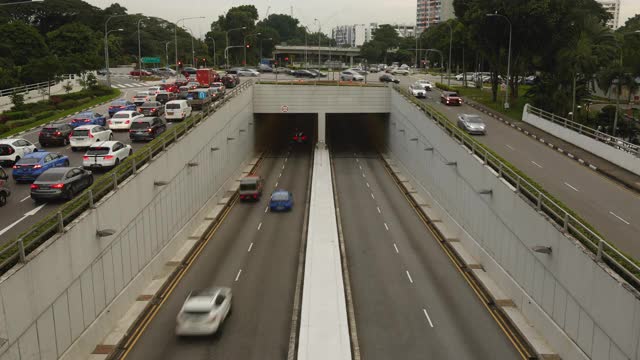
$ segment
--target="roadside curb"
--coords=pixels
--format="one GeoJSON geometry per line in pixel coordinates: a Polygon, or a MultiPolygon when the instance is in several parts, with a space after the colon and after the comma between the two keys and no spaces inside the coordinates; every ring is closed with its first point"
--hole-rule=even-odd
{"type": "Polygon", "coordinates": [[[578,157],[541,137],[534,134],[522,128],[501,115],[498,115],[484,106],[466,98],[464,100],[468,105],[481,112],[495,119],[512,128],[517,130],[534,139],[546,145],[560,153],[594,171],[618,183],[626,188],[635,192],[640,193],[640,185],[635,185],[628,182],[615,175],[610,173],[583,159],[578,157]]]}

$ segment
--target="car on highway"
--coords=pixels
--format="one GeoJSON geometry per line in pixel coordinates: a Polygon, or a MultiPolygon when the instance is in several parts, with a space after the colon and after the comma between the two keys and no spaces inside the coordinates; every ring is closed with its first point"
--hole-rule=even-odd
{"type": "Polygon", "coordinates": [[[197,69],[193,67],[185,67],[182,69],[182,73],[185,74],[185,73],[189,75],[196,75],[197,73],[197,69]]]}
{"type": "Polygon", "coordinates": [[[175,94],[179,92],[179,85],[175,83],[171,83],[173,84],[164,84],[160,85],[161,89],[166,92],[175,94]]]}
{"type": "Polygon", "coordinates": [[[169,102],[165,105],[166,113],[165,117],[167,121],[175,120],[179,120],[181,121],[185,119],[191,115],[192,109],[187,100],[174,100],[169,102]]]}
{"type": "Polygon", "coordinates": [[[6,166],[7,165],[12,166],[24,156],[38,150],[37,149],[36,146],[30,142],[24,139],[20,138],[8,138],[6,139],[0,139],[0,165],[6,166]]]}
{"type": "MultiPolygon", "coordinates": [[[[74,152],[81,148],[87,148],[96,143],[104,141],[112,140],[113,136],[112,130],[111,130],[99,125],[85,125],[74,129],[70,139],[71,150],[74,152]]],[[[110,124],[113,120],[109,120],[110,124]]]]}
{"type": "Polygon", "coordinates": [[[281,189],[276,189],[271,195],[269,203],[269,207],[270,211],[274,212],[279,211],[287,211],[292,210],[294,202],[292,193],[288,191],[281,189]]]}
{"type": "Polygon", "coordinates": [[[165,111],[165,106],[161,103],[157,101],[150,101],[144,103],[138,108],[138,112],[141,113],[146,116],[160,116],[164,115],[165,111]]]}
{"type": "Polygon", "coordinates": [[[291,75],[293,71],[291,69],[284,67],[276,67],[273,72],[279,74],[284,74],[291,75]]]}
{"type": "Polygon", "coordinates": [[[486,135],[486,127],[487,127],[485,123],[479,115],[471,114],[458,114],[457,126],[469,133],[470,134],[475,134],[486,135]]]}
{"type": "Polygon", "coordinates": [[[186,84],[186,85],[188,88],[190,90],[198,88],[201,86],[199,82],[195,81],[191,81],[186,84]]]}
{"type": "Polygon", "coordinates": [[[214,82],[210,84],[210,89],[213,89],[220,94],[220,97],[223,97],[226,91],[226,89],[225,85],[221,82],[214,82]]]}
{"type": "Polygon", "coordinates": [[[292,142],[301,144],[306,143],[307,143],[308,139],[307,135],[302,131],[298,131],[296,130],[292,138],[292,142]]]}
{"type": "Polygon", "coordinates": [[[150,93],[149,94],[154,96],[158,94],[163,89],[159,86],[153,86],[151,87],[150,87],[146,90],[150,93]]]}
{"type": "Polygon", "coordinates": [[[116,113],[120,111],[129,110],[134,111],[136,110],[136,106],[133,102],[123,99],[118,99],[120,100],[113,101],[109,106],[108,111],[108,115],[111,117],[116,113]]]}
{"type": "Polygon", "coordinates": [[[309,69],[307,70],[317,75],[317,77],[327,77],[327,73],[321,71],[317,69],[309,69]]]}
{"type": "Polygon", "coordinates": [[[177,98],[176,94],[172,92],[168,92],[163,90],[156,94],[155,99],[155,101],[162,103],[160,104],[165,104],[170,101],[177,99],[177,98]]]}
{"type": "Polygon", "coordinates": [[[152,74],[152,73],[146,70],[134,70],[129,72],[129,75],[133,77],[146,76],[151,76],[152,74]]]}
{"type": "Polygon", "coordinates": [[[396,84],[400,83],[400,80],[396,78],[393,75],[385,73],[379,77],[379,81],[385,83],[396,83],[396,84]]]}
{"type": "Polygon", "coordinates": [[[239,197],[241,201],[258,201],[261,197],[264,185],[264,181],[261,176],[257,175],[249,175],[244,177],[240,180],[239,193],[239,197]]]}
{"type": "Polygon", "coordinates": [[[131,141],[153,140],[167,129],[166,123],[162,119],[158,117],[145,117],[132,122],[129,132],[129,137],[131,141]]]}
{"type": "Polygon", "coordinates": [[[7,181],[9,177],[8,176],[2,167],[0,167],[0,207],[5,206],[7,202],[8,197],[12,194],[9,188],[7,187],[6,182],[7,181]]]}
{"type": "Polygon", "coordinates": [[[224,321],[231,314],[232,294],[231,288],[226,287],[213,287],[213,288],[191,291],[188,296],[178,314],[176,320],[176,327],[175,331],[177,336],[186,336],[209,335],[216,333],[224,321]]]}
{"type": "Polygon", "coordinates": [[[428,91],[432,91],[434,87],[434,86],[430,81],[426,80],[418,80],[413,84],[420,86],[425,90],[428,91]]]}
{"type": "Polygon", "coordinates": [[[352,70],[346,70],[340,73],[340,80],[343,81],[364,81],[364,76],[363,76],[357,72],[352,70]]]}
{"type": "Polygon", "coordinates": [[[134,110],[130,110],[126,111],[121,111],[117,113],[108,121],[109,129],[114,131],[119,130],[129,130],[131,126],[131,123],[135,121],[144,117],[144,115],[134,110]]]}
{"type": "Polygon", "coordinates": [[[225,85],[226,88],[233,88],[237,86],[240,82],[240,80],[238,76],[233,74],[226,74],[221,78],[221,82],[225,85]]]}
{"type": "Polygon", "coordinates": [[[462,100],[458,93],[455,91],[443,91],[440,98],[441,102],[442,103],[446,105],[457,105],[461,106],[462,104],[462,100]]]}
{"type": "Polygon", "coordinates": [[[418,85],[414,84],[413,84],[409,86],[409,89],[412,95],[417,98],[426,98],[426,90],[422,87],[418,85]]]}
{"type": "Polygon", "coordinates": [[[301,69],[293,72],[293,76],[299,78],[317,78],[318,76],[317,74],[305,69],[301,69]]]}
{"type": "Polygon", "coordinates": [[[154,101],[154,96],[153,96],[147,91],[141,91],[136,93],[133,98],[132,101],[136,106],[139,106],[146,102],[150,101],[154,101]]]}
{"type": "Polygon", "coordinates": [[[106,141],[94,144],[88,148],[83,158],[82,167],[86,169],[111,169],[118,165],[129,156],[133,154],[133,151],[130,145],[117,141],[106,141]]]}
{"type": "Polygon", "coordinates": [[[237,75],[241,77],[256,77],[260,76],[260,74],[257,70],[249,68],[239,68],[237,71],[237,75]]]}
{"type": "Polygon", "coordinates": [[[181,86],[179,87],[179,91],[177,95],[177,99],[186,99],[188,95],[190,88],[185,85],[186,86],[181,86]]]}
{"type": "Polygon", "coordinates": [[[93,176],[92,172],[78,167],[59,167],[50,169],[41,174],[30,186],[30,196],[34,201],[39,202],[54,200],[70,200],[76,195],[93,184],[93,176]]]}
{"type": "Polygon", "coordinates": [[[44,172],[49,169],[57,167],[68,167],[70,162],[68,157],[61,154],[52,152],[38,151],[26,155],[22,158],[13,166],[12,175],[13,178],[16,183],[30,181],[34,181],[44,172]]]}
{"type": "Polygon", "coordinates": [[[96,125],[107,126],[107,122],[105,116],[99,113],[92,111],[87,111],[78,114],[71,118],[69,125],[74,128],[84,125],[96,125]]]}
{"type": "Polygon", "coordinates": [[[391,71],[391,74],[396,75],[402,75],[406,76],[410,74],[410,70],[407,68],[396,68],[391,71]]]}
{"type": "Polygon", "coordinates": [[[65,146],[69,143],[69,139],[73,131],[73,127],[68,124],[62,123],[55,123],[53,124],[45,125],[40,131],[38,135],[38,141],[41,147],[45,147],[50,146],[54,144],[61,146],[65,146]]]}

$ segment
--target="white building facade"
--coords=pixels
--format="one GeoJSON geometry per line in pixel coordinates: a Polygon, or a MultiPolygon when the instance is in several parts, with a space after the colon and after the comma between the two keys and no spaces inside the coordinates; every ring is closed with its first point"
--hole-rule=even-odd
{"type": "Polygon", "coordinates": [[[454,18],[455,16],[453,5],[453,0],[417,0],[416,25],[418,33],[420,33],[429,27],[454,18]]]}
{"type": "Polygon", "coordinates": [[[616,30],[619,26],[620,0],[597,0],[603,7],[612,17],[607,23],[607,26],[612,29],[616,30]]]}
{"type": "MultiPolygon", "coordinates": [[[[336,26],[332,30],[332,37],[336,42],[337,46],[341,46],[358,47],[365,43],[374,39],[376,29],[383,24],[370,23],[368,24],[361,24],[336,26]]],[[[414,37],[416,30],[415,25],[403,24],[385,24],[383,25],[391,25],[396,31],[400,37],[414,37]]]]}

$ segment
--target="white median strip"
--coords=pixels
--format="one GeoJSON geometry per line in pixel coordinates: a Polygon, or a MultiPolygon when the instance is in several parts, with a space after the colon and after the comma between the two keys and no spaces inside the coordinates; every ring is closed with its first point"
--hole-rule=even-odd
{"type": "Polygon", "coordinates": [[[430,327],[432,327],[433,329],[434,326],[426,309],[423,309],[423,312],[429,323],[430,327]]]}
{"type": "Polygon", "coordinates": [[[395,249],[396,253],[400,254],[399,253],[399,250],[396,244],[394,243],[393,245],[395,249]]]}
{"type": "Polygon", "coordinates": [[[237,274],[236,279],[235,277],[235,281],[236,283],[239,279],[242,272],[242,270],[241,268],[237,274]]]}
{"type": "Polygon", "coordinates": [[[247,251],[250,252],[251,252],[253,246],[253,242],[252,242],[249,247],[247,251]]]}
{"type": "Polygon", "coordinates": [[[621,221],[628,225],[630,225],[630,222],[627,221],[621,217],[614,213],[610,211],[610,214],[617,218],[621,221]]]}
{"type": "Polygon", "coordinates": [[[389,228],[386,222],[384,224],[385,229],[388,231],[389,231],[389,228]]]}
{"type": "Polygon", "coordinates": [[[568,187],[574,190],[574,191],[579,192],[579,190],[573,186],[566,182],[564,184],[568,187]]]}
{"type": "Polygon", "coordinates": [[[263,222],[260,222],[257,228],[259,231],[261,229],[262,223],[263,222]]]}
{"type": "Polygon", "coordinates": [[[543,167],[534,161],[531,161],[533,164],[540,168],[544,168],[543,167]]]}
{"type": "Polygon", "coordinates": [[[407,269],[406,274],[411,284],[413,284],[413,280],[408,270],[407,269]]]}
{"type": "Polygon", "coordinates": [[[31,197],[29,196],[28,196],[23,199],[19,201],[22,202],[23,202],[29,199],[31,197]]]}

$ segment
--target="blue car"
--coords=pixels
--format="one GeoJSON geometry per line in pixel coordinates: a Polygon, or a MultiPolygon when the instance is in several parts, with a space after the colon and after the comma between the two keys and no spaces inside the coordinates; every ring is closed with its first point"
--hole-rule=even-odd
{"type": "Polygon", "coordinates": [[[109,107],[108,110],[109,117],[113,117],[114,114],[120,111],[136,111],[136,105],[132,102],[124,99],[120,99],[112,102],[109,107]]]}
{"type": "Polygon", "coordinates": [[[90,111],[80,113],[73,117],[69,124],[71,126],[74,128],[85,125],[95,125],[106,126],[106,118],[104,115],[90,111]]]}
{"type": "Polygon", "coordinates": [[[288,211],[292,209],[294,202],[292,193],[282,189],[276,189],[271,195],[269,203],[269,207],[271,212],[280,211],[288,211]]]}
{"type": "Polygon", "coordinates": [[[61,167],[69,167],[69,159],[68,157],[58,153],[41,151],[39,151],[24,155],[13,167],[12,176],[16,182],[30,181],[34,181],[45,171],[52,168],[61,167]]]}

